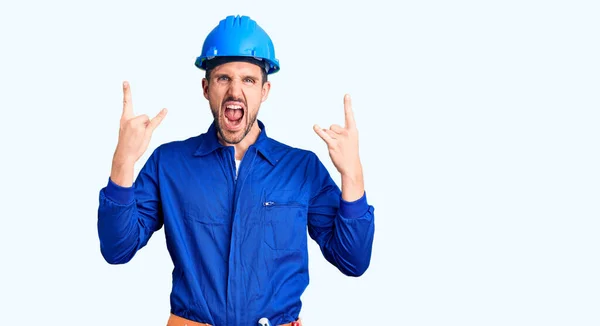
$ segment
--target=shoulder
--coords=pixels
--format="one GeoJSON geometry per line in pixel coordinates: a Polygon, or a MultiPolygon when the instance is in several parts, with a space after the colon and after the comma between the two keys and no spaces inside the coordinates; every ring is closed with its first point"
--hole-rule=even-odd
{"type": "Polygon", "coordinates": [[[329,176],[329,172],[317,154],[311,150],[292,146],[270,138],[269,143],[268,159],[272,162],[275,162],[284,167],[284,169],[293,168],[295,172],[299,173],[310,179],[321,179],[324,177],[329,176]]]}
{"type": "Polygon", "coordinates": [[[306,149],[297,147],[284,143],[272,138],[268,138],[269,145],[268,143],[269,152],[277,159],[286,159],[306,161],[310,162],[319,161],[318,157],[313,151],[306,149]]]}
{"type": "Polygon", "coordinates": [[[156,147],[151,155],[154,159],[162,161],[166,159],[173,158],[180,158],[190,156],[192,156],[197,149],[202,140],[203,134],[193,136],[185,139],[175,140],[164,143],[156,147]]]}
{"type": "Polygon", "coordinates": [[[179,140],[175,140],[161,144],[157,149],[163,152],[169,152],[185,150],[189,150],[193,151],[198,147],[204,135],[203,133],[199,135],[193,136],[188,138],[179,140]]]}

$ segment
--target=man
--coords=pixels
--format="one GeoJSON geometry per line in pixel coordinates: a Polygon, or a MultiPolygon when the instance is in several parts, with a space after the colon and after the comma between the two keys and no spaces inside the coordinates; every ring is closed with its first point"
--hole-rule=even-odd
{"type": "Polygon", "coordinates": [[[341,191],[314,153],[283,144],[267,136],[265,126],[257,117],[260,105],[267,99],[271,85],[267,76],[280,70],[271,39],[256,22],[245,16],[229,16],[210,32],[203,45],[195,66],[206,71],[202,84],[204,95],[209,103],[214,119],[207,131],[197,136],[164,144],[154,150],[133,183],[134,164],[146,150],[152,133],[166,116],[164,108],[153,120],[144,115],[134,117],[129,84],[124,83],[124,102],[119,136],[108,184],[99,193],[98,228],[102,256],[111,264],[126,264],[148,241],[152,234],[164,225],[167,247],[174,263],[169,325],[257,325],[267,320],[273,325],[293,325],[297,323],[301,307],[300,297],[309,283],[307,243],[307,233],[318,243],[325,258],[345,275],[361,276],[369,266],[374,232],[374,208],[367,203],[358,148],[358,137],[349,96],[344,96],[345,126],[332,125],[329,130],[314,126],[314,130],[328,146],[330,157],[341,176],[341,191]]]}

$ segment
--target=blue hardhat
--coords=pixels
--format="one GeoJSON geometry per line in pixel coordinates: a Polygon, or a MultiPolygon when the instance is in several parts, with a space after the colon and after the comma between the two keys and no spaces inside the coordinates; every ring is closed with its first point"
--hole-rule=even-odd
{"type": "Polygon", "coordinates": [[[228,16],[224,19],[209,33],[204,42],[201,55],[195,60],[195,65],[202,70],[207,70],[207,61],[219,57],[240,57],[252,58],[264,63],[267,74],[272,74],[280,70],[279,61],[275,57],[274,47],[272,41],[266,32],[253,20],[246,16],[237,16],[228,16]]]}

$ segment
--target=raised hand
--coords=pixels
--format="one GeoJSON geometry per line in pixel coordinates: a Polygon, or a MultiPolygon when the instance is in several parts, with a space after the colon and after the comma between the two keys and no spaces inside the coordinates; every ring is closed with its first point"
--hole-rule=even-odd
{"type": "Polygon", "coordinates": [[[113,170],[110,175],[114,182],[123,186],[131,185],[129,169],[133,170],[133,166],[146,150],[149,144],[152,134],[162,121],[167,113],[167,109],[162,109],[152,120],[145,114],[134,116],[133,109],[131,91],[130,86],[128,82],[123,82],[123,110],[120,122],[120,126],[118,142],[113,159],[113,170]]]}
{"type": "Polygon", "coordinates": [[[344,199],[349,201],[357,199],[361,197],[364,190],[362,168],[359,155],[358,134],[352,108],[350,95],[346,94],[344,98],[345,126],[342,127],[336,124],[331,125],[329,129],[323,129],[316,124],[313,127],[314,131],[324,140],[328,147],[330,157],[334,165],[342,177],[342,190],[344,199]]]}
{"type": "Polygon", "coordinates": [[[324,140],[328,147],[330,157],[335,167],[342,175],[347,174],[351,174],[351,172],[360,170],[360,162],[358,146],[358,131],[356,126],[352,109],[351,98],[347,93],[344,97],[345,125],[346,126],[342,127],[336,124],[331,125],[329,129],[323,129],[319,126],[315,124],[313,128],[318,135],[324,140]]]}

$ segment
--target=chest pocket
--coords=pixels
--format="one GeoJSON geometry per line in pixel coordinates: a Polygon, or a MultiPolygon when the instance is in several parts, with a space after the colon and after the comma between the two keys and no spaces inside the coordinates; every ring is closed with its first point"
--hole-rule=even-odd
{"type": "Polygon", "coordinates": [[[272,250],[285,250],[298,251],[305,247],[307,239],[306,231],[307,211],[308,211],[306,202],[301,198],[301,194],[297,191],[293,190],[277,190],[269,192],[265,192],[263,196],[263,201],[264,241],[272,250]]]}

